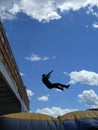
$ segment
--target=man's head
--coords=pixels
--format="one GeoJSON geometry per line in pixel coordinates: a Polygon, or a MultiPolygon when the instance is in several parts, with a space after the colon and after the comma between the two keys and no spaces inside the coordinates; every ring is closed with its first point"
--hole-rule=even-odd
{"type": "Polygon", "coordinates": [[[47,74],[42,74],[43,79],[46,75],[47,74]]]}

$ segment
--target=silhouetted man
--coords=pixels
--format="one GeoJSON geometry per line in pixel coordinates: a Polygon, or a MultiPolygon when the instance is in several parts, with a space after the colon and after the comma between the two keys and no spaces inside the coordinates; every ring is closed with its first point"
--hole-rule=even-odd
{"type": "Polygon", "coordinates": [[[43,74],[42,77],[42,81],[49,89],[56,88],[61,90],[64,91],[64,88],[68,89],[70,85],[71,84],[66,85],[59,83],[51,83],[49,80],[50,77],[52,72],[53,72],[53,70],[51,71],[47,74],[43,74]]]}

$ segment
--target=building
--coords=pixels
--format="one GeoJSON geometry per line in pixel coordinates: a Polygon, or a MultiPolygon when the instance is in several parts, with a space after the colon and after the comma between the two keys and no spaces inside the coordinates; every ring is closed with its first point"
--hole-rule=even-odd
{"type": "Polygon", "coordinates": [[[0,23],[0,113],[7,113],[24,112],[28,112],[29,110],[29,100],[26,91],[25,87],[21,78],[20,73],[19,71],[16,63],[11,49],[5,32],[1,22],[0,23]]]}

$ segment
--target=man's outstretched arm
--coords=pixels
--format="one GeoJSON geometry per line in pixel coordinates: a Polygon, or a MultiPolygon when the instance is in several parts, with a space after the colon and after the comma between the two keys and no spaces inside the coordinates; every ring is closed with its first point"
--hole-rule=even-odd
{"type": "Polygon", "coordinates": [[[51,70],[53,71],[50,71],[47,75],[48,79],[50,76],[50,74],[55,70],[51,70]]]}

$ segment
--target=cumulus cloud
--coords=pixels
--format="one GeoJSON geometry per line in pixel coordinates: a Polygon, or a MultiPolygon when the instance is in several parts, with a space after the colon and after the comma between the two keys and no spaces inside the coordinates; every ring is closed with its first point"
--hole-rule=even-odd
{"type": "Polygon", "coordinates": [[[97,108],[98,106],[98,95],[93,91],[95,90],[90,89],[92,90],[84,90],[81,95],[80,93],[78,96],[80,102],[84,102],[86,106],[90,107],[91,108],[97,108]]]}
{"type": "Polygon", "coordinates": [[[55,106],[51,108],[46,107],[48,108],[37,109],[36,112],[36,113],[40,113],[45,114],[56,117],[61,116],[65,114],[73,111],[77,111],[77,109],[63,109],[59,107],[55,107],[55,106]]]}
{"type": "Polygon", "coordinates": [[[73,84],[74,84],[78,82],[82,83],[83,84],[94,85],[98,85],[98,74],[94,72],[90,71],[83,70],[79,71],[74,71],[69,74],[70,78],[70,82],[68,83],[73,84]]]}
{"type": "Polygon", "coordinates": [[[29,97],[30,97],[34,95],[35,94],[31,91],[33,90],[27,89],[26,88],[27,94],[29,97]]]}
{"type": "Polygon", "coordinates": [[[49,100],[49,95],[44,96],[46,95],[39,97],[38,98],[39,101],[44,101],[44,102],[49,100]]]}
{"type": "Polygon", "coordinates": [[[0,0],[0,17],[3,19],[10,19],[14,17],[15,17],[16,14],[22,12],[28,16],[29,16],[34,19],[36,19],[41,22],[42,21],[47,21],[47,22],[51,20],[58,19],[60,19],[62,17],[62,13],[64,12],[71,11],[69,10],[77,11],[82,8],[86,8],[88,11],[89,9],[88,13],[98,14],[95,10],[95,12],[93,11],[92,13],[92,10],[94,6],[98,7],[98,0],[29,0],[29,3],[28,0],[0,0]]]}
{"type": "MultiPolygon", "coordinates": [[[[34,54],[34,52],[31,56],[27,57],[25,57],[25,59],[32,62],[37,61],[45,61],[50,59],[48,56],[42,56],[44,57],[37,55],[39,54],[34,54]]],[[[51,59],[53,59],[57,58],[53,56],[51,59]]]]}

